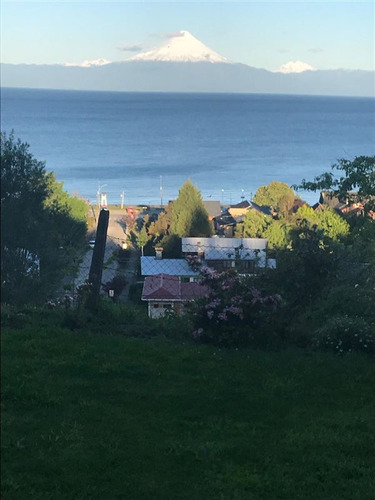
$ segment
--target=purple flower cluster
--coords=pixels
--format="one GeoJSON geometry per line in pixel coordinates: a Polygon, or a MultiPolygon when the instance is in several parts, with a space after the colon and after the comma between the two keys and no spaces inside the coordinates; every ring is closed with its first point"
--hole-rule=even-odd
{"type": "Polygon", "coordinates": [[[221,300],[218,298],[214,298],[213,300],[204,307],[207,309],[216,308],[221,305],[221,300]]]}
{"type": "Polygon", "coordinates": [[[259,290],[249,284],[248,280],[244,279],[233,270],[219,272],[205,266],[201,271],[202,281],[210,291],[204,299],[197,303],[194,313],[194,322],[198,328],[193,334],[194,338],[202,340],[225,342],[238,332],[244,332],[243,328],[256,328],[268,315],[263,313],[267,310],[274,310],[281,302],[281,297],[277,295],[265,295],[259,290]],[[231,332],[229,338],[227,332],[231,332]],[[203,332],[198,334],[199,330],[203,332]]]}

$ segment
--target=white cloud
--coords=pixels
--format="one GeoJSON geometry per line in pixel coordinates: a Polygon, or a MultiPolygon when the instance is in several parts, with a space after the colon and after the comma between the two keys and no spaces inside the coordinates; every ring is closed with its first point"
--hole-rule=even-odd
{"type": "Polygon", "coordinates": [[[138,44],[132,44],[134,45],[129,44],[127,45],[125,45],[118,47],[118,50],[122,51],[137,52],[143,50],[143,49],[142,45],[138,44]]]}
{"type": "Polygon", "coordinates": [[[300,73],[306,71],[312,71],[316,69],[307,63],[297,60],[299,61],[291,61],[282,65],[276,72],[287,73],[300,73]]]}
{"type": "Polygon", "coordinates": [[[152,33],[148,36],[155,38],[164,39],[168,39],[172,38],[181,37],[185,36],[185,32],[183,30],[179,30],[177,31],[173,31],[165,33],[159,34],[161,33],[152,33]]]}
{"type": "Polygon", "coordinates": [[[166,33],[161,35],[161,38],[169,39],[170,38],[181,37],[185,36],[185,31],[171,31],[173,32],[166,33]]]}

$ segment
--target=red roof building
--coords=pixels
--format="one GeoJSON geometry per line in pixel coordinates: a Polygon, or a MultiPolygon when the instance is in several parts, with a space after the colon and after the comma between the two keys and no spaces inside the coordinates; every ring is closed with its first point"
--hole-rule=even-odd
{"type": "Polygon", "coordinates": [[[142,296],[142,300],[148,302],[148,315],[152,318],[156,318],[164,316],[168,313],[179,315],[183,314],[185,304],[191,301],[205,296],[207,292],[206,288],[198,282],[182,282],[178,276],[163,274],[151,276],[146,277],[143,288],[142,296]]]}

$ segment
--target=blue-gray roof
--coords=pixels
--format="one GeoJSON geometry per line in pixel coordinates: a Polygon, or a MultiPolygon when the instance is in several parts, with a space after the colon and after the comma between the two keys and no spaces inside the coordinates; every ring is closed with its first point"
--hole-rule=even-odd
{"type": "Polygon", "coordinates": [[[194,270],[190,267],[185,259],[157,259],[153,256],[142,256],[141,259],[141,276],[150,276],[160,274],[165,274],[179,276],[198,276],[199,272],[194,270]]]}

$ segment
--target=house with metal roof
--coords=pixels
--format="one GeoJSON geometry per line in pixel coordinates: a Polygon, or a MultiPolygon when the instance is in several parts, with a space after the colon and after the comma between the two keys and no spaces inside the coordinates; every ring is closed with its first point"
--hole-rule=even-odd
{"type": "Polygon", "coordinates": [[[188,263],[185,258],[177,259],[164,259],[160,256],[156,255],[157,256],[141,256],[141,276],[151,276],[163,274],[172,275],[180,277],[193,279],[199,275],[199,271],[195,271],[188,263]]]}
{"type": "Polygon", "coordinates": [[[261,268],[267,266],[267,246],[268,240],[264,238],[222,238],[212,237],[208,238],[204,237],[187,237],[182,239],[182,251],[185,256],[190,255],[198,255],[204,264],[215,269],[220,270],[231,268],[235,268],[242,272],[252,272],[256,267],[261,268]]]}

